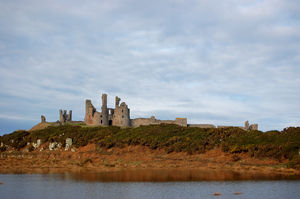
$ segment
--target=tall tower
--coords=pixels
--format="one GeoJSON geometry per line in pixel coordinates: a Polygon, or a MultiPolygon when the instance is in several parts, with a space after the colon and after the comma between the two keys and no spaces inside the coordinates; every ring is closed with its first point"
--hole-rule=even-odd
{"type": "Polygon", "coordinates": [[[101,119],[101,125],[106,126],[108,126],[109,122],[108,124],[108,116],[107,101],[107,94],[102,94],[102,99],[101,116],[100,121],[101,119]]]}
{"type": "Polygon", "coordinates": [[[123,102],[119,105],[121,99],[118,97],[116,97],[115,110],[114,109],[113,125],[116,126],[125,127],[129,127],[130,125],[130,110],[126,104],[127,103],[123,102]]]}

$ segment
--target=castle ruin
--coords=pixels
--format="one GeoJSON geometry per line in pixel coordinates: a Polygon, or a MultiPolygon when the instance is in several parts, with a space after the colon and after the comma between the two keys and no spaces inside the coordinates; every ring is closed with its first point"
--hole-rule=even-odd
{"type": "Polygon", "coordinates": [[[218,126],[218,128],[223,128],[236,127],[241,128],[241,129],[249,131],[250,130],[258,130],[258,124],[253,124],[249,125],[249,121],[245,121],[244,126],[218,126]]]}
{"type": "Polygon", "coordinates": [[[59,122],[63,124],[67,123],[72,121],[72,110],[69,111],[69,114],[67,114],[67,110],[64,110],[64,112],[61,108],[59,111],[59,122]]]}
{"type": "MultiPolygon", "coordinates": [[[[138,127],[144,125],[172,124],[174,124],[185,127],[208,128],[216,128],[216,126],[212,124],[187,124],[187,118],[177,118],[174,120],[162,120],[156,119],[153,115],[149,118],[140,118],[130,119],[130,110],[124,101],[120,104],[121,99],[116,95],[115,102],[115,108],[107,108],[107,94],[102,94],[102,101],[101,112],[98,112],[92,104],[91,100],[87,99],[86,102],[86,111],[84,121],[86,125],[97,126],[108,126],[131,127],[138,127]]],[[[251,124],[250,126],[248,121],[246,121],[244,126],[236,126],[245,130],[258,130],[258,124],[251,124]]],[[[218,128],[224,128],[233,127],[235,126],[218,126],[218,128]]]]}
{"type": "MultiPolygon", "coordinates": [[[[94,107],[90,99],[87,99],[85,103],[85,113],[84,122],[80,121],[72,121],[72,110],[70,110],[68,114],[66,110],[59,109],[59,121],[56,122],[55,125],[60,125],[70,123],[83,124],[83,123],[89,126],[108,126],[131,127],[138,127],[144,125],[174,124],[184,127],[207,128],[222,128],[237,127],[248,131],[251,130],[258,130],[258,124],[252,124],[250,125],[248,121],[244,122],[244,126],[216,126],[212,124],[187,124],[187,118],[177,118],[174,120],[164,120],[156,119],[154,115],[149,118],[138,118],[130,119],[130,110],[125,102],[120,103],[121,99],[117,96],[115,98],[115,108],[107,108],[107,94],[102,94],[102,104],[100,112],[94,107]]],[[[44,115],[41,115],[41,124],[50,124],[48,121],[47,123],[44,115]]]]}
{"type": "Polygon", "coordinates": [[[121,99],[116,95],[115,102],[115,108],[107,108],[107,95],[102,93],[102,101],[101,112],[98,112],[89,99],[86,100],[86,111],[84,121],[87,125],[111,126],[130,127],[137,127],[142,125],[163,124],[176,124],[182,126],[187,126],[187,118],[177,118],[174,120],[158,120],[153,116],[149,118],[140,118],[130,119],[130,110],[124,101],[120,104],[121,99]]]}
{"type": "Polygon", "coordinates": [[[120,105],[120,98],[116,96],[115,107],[116,108],[108,108],[107,105],[107,94],[102,94],[102,101],[101,112],[98,112],[94,106],[92,105],[91,100],[86,100],[86,111],[84,121],[87,125],[111,126],[129,127],[131,126],[130,119],[130,110],[124,101],[120,105]]]}

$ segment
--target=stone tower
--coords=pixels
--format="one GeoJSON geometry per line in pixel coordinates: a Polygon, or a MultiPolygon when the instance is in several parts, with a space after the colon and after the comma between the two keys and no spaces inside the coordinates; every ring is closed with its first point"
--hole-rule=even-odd
{"type": "Polygon", "coordinates": [[[130,126],[130,109],[128,109],[128,107],[125,102],[122,102],[119,106],[119,103],[121,99],[118,97],[116,97],[115,109],[114,112],[113,123],[111,123],[115,126],[128,127],[130,126]]]}
{"type": "Polygon", "coordinates": [[[104,126],[108,126],[108,115],[107,100],[107,94],[102,94],[102,104],[101,111],[100,120],[100,124],[104,126]]]}
{"type": "Polygon", "coordinates": [[[114,125],[115,126],[128,127],[131,125],[130,118],[130,111],[127,106],[125,102],[120,103],[121,99],[118,97],[116,97],[115,108],[108,108],[107,105],[107,94],[102,94],[102,101],[101,112],[98,112],[94,106],[92,105],[91,100],[86,100],[86,112],[85,116],[84,121],[87,125],[108,126],[114,125]]]}
{"type": "Polygon", "coordinates": [[[84,121],[85,123],[90,125],[94,125],[98,124],[99,118],[100,120],[100,114],[98,119],[96,114],[97,113],[95,107],[92,105],[91,100],[87,99],[86,102],[86,111],[84,121]]]}
{"type": "Polygon", "coordinates": [[[46,123],[46,119],[44,115],[41,115],[41,123],[46,123]]]}
{"type": "Polygon", "coordinates": [[[59,119],[60,123],[65,124],[63,123],[71,122],[72,120],[72,110],[69,111],[69,114],[67,114],[67,110],[64,110],[64,112],[61,108],[59,111],[59,119]]]}
{"type": "Polygon", "coordinates": [[[249,121],[245,121],[245,125],[244,126],[245,130],[248,130],[249,128],[249,121]]]}

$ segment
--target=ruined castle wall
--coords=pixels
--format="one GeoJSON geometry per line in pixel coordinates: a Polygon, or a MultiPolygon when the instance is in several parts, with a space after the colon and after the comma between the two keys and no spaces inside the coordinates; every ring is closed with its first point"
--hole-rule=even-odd
{"type": "Polygon", "coordinates": [[[64,110],[64,112],[61,108],[59,111],[59,120],[61,124],[64,124],[72,121],[72,110],[69,111],[69,114],[67,114],[67,110],[64,110]]]}
{"type": "Polygon", "coordinates": [[[205,128],[216,128],[216,126],[211,124],[188,124],[188,127],[205,128]]]}
{"type": "Polygon", "coordinates": [[[92,119],[92,125],[99,125],[100,123],[100,115],[101,113],[96,111],[94,114],[93,118],[92,119]]]}
{"type": "Polygon", "coordinates": [[[226,126],[222,125],[217,127],[218,128],[231,128],[235,127],[240,128],[246,130],[245,127],[241,126],[226,126]]]}
{"type": "Polygon", "coordinates": [[[258,130],[258,124],[252,124],[249,126],[249,130],[258,130]]]}
{"type": "Polygon", "coordinates": [[[247,131],[252,130],[258,130],[258,124],[251,124],[250,126],[247,120],[245,123],[245,126],[218,126],[218,128],[223,128],[238,127],[239,128],[247,131]]]}
{"type": "Polygon", "coordinates": [[[64,122],[63,112],[61,108],[59,111],[59,120],[61,123],[65,123],[64,122]]]}
{"type": "Polygon", "coordinates": [[[134,127],[138,127],[142,125],[148,125],[161,124],[153,117],[149,118],[136,118],[131,120],[131,126],[134,127]]]}
{"type": "Polygon", "coordinates": [[[46,123],[46,119],[44,115],[41,115],[41,123],[46,123]]]}
{"type": "Polygon", "coordinates": [[[109,122],[108,121],[108,115],[107,100],[107,94],[102,94],[102,105],[101,110],[102,110],[101,112],[100,125],[107,126],[108,126],[109,122]]]}
{"type": "Polygon", "coordinates": [[[87,125],[99,125],[100,123],[100,113],[96,111],[96,110],[93,105],[92,106],[91,100],[86,100],[86,112],[85,116],[84,121],[87,125]]]}
{"type": "Polygon", "coordinates": [[[175,123],[176,124],[180,126],[188,127],[187,126],[187,118],[176,118],[175,123]]]}
{"type": "Polygon", "coordinates": [[[114,109],[110,108],[108,110],[108,123],[111,127],[112,123],[114,114],[114,109]]]}
{"type": "Polygon", "coordinates": [[[114,110],[114,114],[113,118],[112,125],[117,126],[123,127],[127,127],[131,126],[130,113],[130,109],[129,111],[128,107],[125,102],[122,102],[120,106],[119,107],[116,102],[116,105],[116,106],[114,110]]]}
{"type": "Polygon", "coordinates": [[[176,120],[156,120],[154,116],[150,117],[152,118],[140,118],[132,119],[131,122],[132,127],[137,127],[143,125],[151,125],[168,124],[175,124],[181,126],[187,126],[187,119],[185,118],[176,118],[176,120]]]}

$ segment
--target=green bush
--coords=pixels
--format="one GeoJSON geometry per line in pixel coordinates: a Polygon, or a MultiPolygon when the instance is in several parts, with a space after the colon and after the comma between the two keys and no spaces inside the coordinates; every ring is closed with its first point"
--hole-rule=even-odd
{"type": "Polygon", "coordinates": [[[7,150],[6,146],[1,146],[0,148],[0,152],[3,152],[7,150]]]}
{"type": "Polygon", "coordinates": [[[31,144],[28,148],[29,153],[30,152],[35,150],[35,149],[31,144]]]}
{"type": "Polygon", "coordinates": [[[297,156],[294,156],[292,160],[289,162],[287,166],[289,167],[287,168],[291,168],[300,169],[300,155],[295,155],[297,156]]]}
{"type": "Polygon", "coordinates": [[[176,152],[187,152],[188,154],[199,153],[203,153],[214,148],[220,148],[225,152],[234,154],[247,153],[251,156],[256,157],[267,157],[280,159],[287,158],[291,160],[298,154],[300,143],[300,127],[293,127],[287,128],[282,131],[273,131],[263,132],[255,130],[250,132],[239,128],[217,128],[207,129],[188,127],[182,127],[175,125],[163,125],[152,125],[135,128],[103,127],[87,127],[71,125],[65,125],[54,127],[49,127],[45,129],[32,132],[22,131],[18,131],[0,137],[0,142],[18,149],[26,146],[27,142],[36,142],[37,139],[42,139],[42,142],[51,142],[55,141],[64,144],[66,138],[72,138],[74,147],[84,146],[90,143],[96,143],[101,148],[123,147],[129,145],[139,145],[146,146],[152,149],[164,149],[167,153],[176,152]]]}

